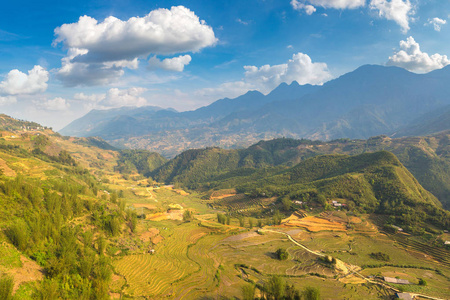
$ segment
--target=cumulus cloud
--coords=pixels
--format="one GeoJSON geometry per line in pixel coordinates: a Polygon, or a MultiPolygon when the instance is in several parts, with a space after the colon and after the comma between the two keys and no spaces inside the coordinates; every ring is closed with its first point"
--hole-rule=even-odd
{"type": "Polygon", "coordinates": [[[157,69],[159,68],[170,71],[182,72],[183,71],[185,66],[189,64],[191,60],[191,56],[189,55],[183,55],[178,57],[163,59],[165,60],[161,61],[157,58],[155,56],[150,59],[149,62],[149,68],[152,69],[157,69]]]}
{"type": "Polygon", "coordinates": [[[406,33],[410,29],[409,24],[410,19],[410,15],[414,14],[413,8],[409,0],[390,0],[392,1],[384,0],[371,0],[370,5],[370,9],[379,11],[378,12],[379,17],[385,18],[392,21],[396,22],[401,27],[403,32],[406,33]]]}
{"type": "Polygon", "coordinates": [[[316,11],[316,6],[320,6],[324,8],[343,9],[354,9],[365,6],[365,0],[291,0],[291,6],[296,10],[304,10],[309,16],[316,11]]]}
{"type": "Polygon", "coordinates": [[[46,91],[47,87],[47,82],[49,78],[49,73],[42,66],[36,65],[26,74],[16,69],[10,71],[6,76],[5,80],[0,83],[0,94],[9,95],[20,95],[41,93],[46,91]]]}
{"type": "Polygon", "coordinates": [[[41,102],[37,103],[38,106],[46,110],[53,111],[65,111],[69,109],[70,105],[66,99],[60,97],[56,97],[56,98],[48,100],[45,100],[41,102]]]}
{"type": "Polygon", "coordinates": [[[97,108],[102,109],[107,108],[127,106],[143,106],[148,104],[147,100],[143,96],[142,98],[142,94],[148,90],[146,88],[136,87],[131,87],[133,88],[125,89],[111,88],[105,93],[88,95],[83,93],[78,93],[73,96],[74,100],[83,102],[85,107],[89,109],[97,108]]]}
{"type": "Polygon", "coordinates": [[[428,19],[428,22],[424,24],[427,25],[433,25],[434,29],[434,30],[439,32],[441,29],[442,25],[444,25],[448,22],[447,21],[436,17],[432,19],[428,19]]]}
{"type": "Polygon", "coordinates": [[[90,16],[81,16],[77,23],[65,24],[55,29],[55,36],[54,45],[60,44],[69,49],[67,57],[63,59],[61,68],[58,73],[59,78],[67,85],[98,85],[112,82],[123,74],[123,68],[137,68],[138,60],[151,54],[169,55],[177,53],[196,52],[206,47],[215,45],[217,40],[211,27],[197,17],[194,12],[182,6],[177,6],[170,9],[160,9],[154,10],[144,17],[134,17],[124,21],[111,16],[100,22],[90,16]]]}
{"type": "Polygon", "coordinates": [[[121,90],[117,88],[113,88],[109,90],[106,94],[105,98],[98,104],[110,107],[131,106],[143,106],[147,104],[147,100],[140,95],[148,90],[140,87],[135,87],[124,90],[121,90]]]}
{"type": "Polygon", "coordinates": [[[421,73],[426,73],[438,69],[442,68],[450,64],[450,60],[448,59],[446,55],[434,54],[430,56],[426,53],[420,50],[420,46],[411,36],[405,41],[400,41],[400,46],[401,50],[395,52],[393,56],[389,57],[387,65],[398,66],[406,69],[412,72],[421,73]]]}
{"type": "Polygon", "coordinates": [[[229,82],[224,83],[215,88],[207,88],[197,91],[197,95],[202,96],[220,96],[235,97],[249,90],[258,90],[264,93],[268,93],[284,81],[289,84],[293,81],[297,81],[300,84],[307,84],[320,85],[332,78],[326,63],[316,62],[312,62],[311,58],[306,54],[300,52],[293,55],[292,59],[289,59],[287,63],[276,65],[264,65],[260,67],[254,66],[244,66],[245,74],[243,79],[239,81],[229,82]]]}
{"type": "Polygon", "coordinates": [[[300,84],[307,84],[320,85],[332,78],[326,63],[312,62],[311,58],[306,54],[300,52],[293,55],[292,59],[288,60],[288,62],[284,64],[269,66],[271,65],[265,65],[260,67],[252,66],[244,66],[245,72],[245,80],[251,83],[263,91],[268,92],[283,82],[290,83],[295,80],[300,84]]]}
{"type": "Polygon", "coordinates": [[[12,96],[0,96],[0,106],[2,106],[16,103],[17,101],[16,97],[12,96]]]}

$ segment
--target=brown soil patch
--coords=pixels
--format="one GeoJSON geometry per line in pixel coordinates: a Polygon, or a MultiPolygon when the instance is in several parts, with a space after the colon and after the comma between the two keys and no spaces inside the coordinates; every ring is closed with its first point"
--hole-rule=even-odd
{"type": "Polygon", "coordinates": [[[157,208],[155,205],[144,203],[133,203],[135,204],[131,204],[136,208],[145,208],[151,210],[153,210],[157,208]]]}
{"type": "Polygon", "coordinates": [[[218,200],[223,199],[229,197],[230,197],[238,195],[235,193],[233,194],[226,194],[218,196],[212,196],[211,195],[210,200],[218,200]]]}
{"type": "Polygon", "coordinates": [[[16,172],[9,167],[4,160],[0,158],[0,170],[2,170],[4,175],[6,176],[10,176],[12,177],[16,176],[16,172]]]}
{"type": "Polygon", "coordinates": [[[140,239],[144,242],[148,242],[152,241],[154,244],[154,241],[159,234],[160,233],[158,229],[154,228],[150,228],[149,230],[145,232],[140,235],[140,239]]]}
{"type": "Polygon", "coordinates": [[[20,259],[22,263],[22,267],[12,269],[7,272],[14,278],[14,287],[13,292],[16,292],[20,285],[25,282],[36,281],[43,279],[43,270],[36,262],[32,261],[25,257],[21,255],[20,259]]]}
{"type": "Polygon", "coordinates": [[[346,231],[346,227],[342,223],[331,221],[321,218],[310,216],[303,218],[299,218],[292,214],[289,218],[283,220],[282,223],[284,226],[291,227],[301,227],[305,228],[309,231],[314,232],[323,231],[346,231]]]}
{"type": "Polygon", "coordinates": [[[147,219],[154,221],[171,220],[183,220],[183,216],[184,210],[171,210],[170,212],[160,213],[150,214],[146,216],[146,220],[147,219]]]}
{"type": "Polygon", "coordinates": [[[354,216],[350,216],[349,218],[349,222],[351,223],[358,224],[362,222],[363,221],[359,218],[354,216]]]}

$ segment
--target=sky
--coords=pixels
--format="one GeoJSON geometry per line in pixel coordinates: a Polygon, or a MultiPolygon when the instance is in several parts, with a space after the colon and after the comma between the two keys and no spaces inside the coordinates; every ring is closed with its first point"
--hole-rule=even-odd
{"type": "Polygon", "coordinates": [[[107,109],[125,106],[144,106],[149,105],[175,109],[179,111],[192,110],[226,97],[233,98],[252,90],[268,93],[282,82],[320,85],[366,64],[374,64],[401,67],[416,73],[426,73],[450,64],[450,0],[230,0],[150,1],[146,0],[50,1],[15,0],[4,2],[0,11],[0,112],[21,119],[35,121],[58,130],[93,109],[107,109]]]}

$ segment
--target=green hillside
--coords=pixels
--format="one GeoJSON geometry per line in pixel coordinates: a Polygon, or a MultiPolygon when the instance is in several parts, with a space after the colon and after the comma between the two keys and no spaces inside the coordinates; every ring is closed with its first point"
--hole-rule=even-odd
{"type": "Polygon", "coordinates": [[[392,139],[385,136],[374,137],[367,140],[359,140],[341,139],[329,142],[288,139],[284,138],[267,141],[262,141],[245,149],[237,150],[223,150],[216,148],[208,148],[200,150],[185,151],[150,175],[159,181],[169,183],[179,182],[189,188],[197,188],[196,182],[206,182],[218,175],[233,171],[238,172],[257,172],[257,169],[269,167],[284,167],[291,166],[311,157],[328,154],[341,154],[354,155],[383,150],[389,151],[395,154],[403,165],[413,174],[424,188],[431,192],[438,198],[445,208],[450,208],[450,132],[446,132],[426,137],[412,137],[392,139]]]}

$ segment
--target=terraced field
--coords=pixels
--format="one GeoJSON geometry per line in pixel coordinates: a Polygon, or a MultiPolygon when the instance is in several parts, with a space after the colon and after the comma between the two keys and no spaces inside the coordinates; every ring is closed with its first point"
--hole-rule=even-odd
{"type": "Polygon", "coordinates": [[[419,242],[409,238],[402,234],[396,234],[392,236],[395,241],[399,244],[407,249],[424,253],[429,256],[430,256],[441,264],[445,266],[450,267],[450,251],[444,249],[440,249],[429,245],[424,243],[419,242]]]}
{"type": "MultiPolygon", "coordinates": [[[[115,262],[115,268],[117,273],[125,277],[127,285],[123,293],[134,298],[139,296],[156,298],[187,294],[192,291],[193,286],[197,287],[205,285],[205,289],[213,285],[209,278],[213,279],[215,274],[209,274],[214,271],[213,262],[208,255],[208,245],[212,245],[211,238],[203,243],[203,238],[209,234],[210,230],[206,228],[199,227],[192,224],[185,224],[178,226],[172,224],[159,222],[167,227],[161,227],[161,233],[164,237],[164,241],[157,245],[155,254],[140,254],[127,256],[115,262]]],[[[217,239],[217,235],[212,237],[217,239]]]]}

